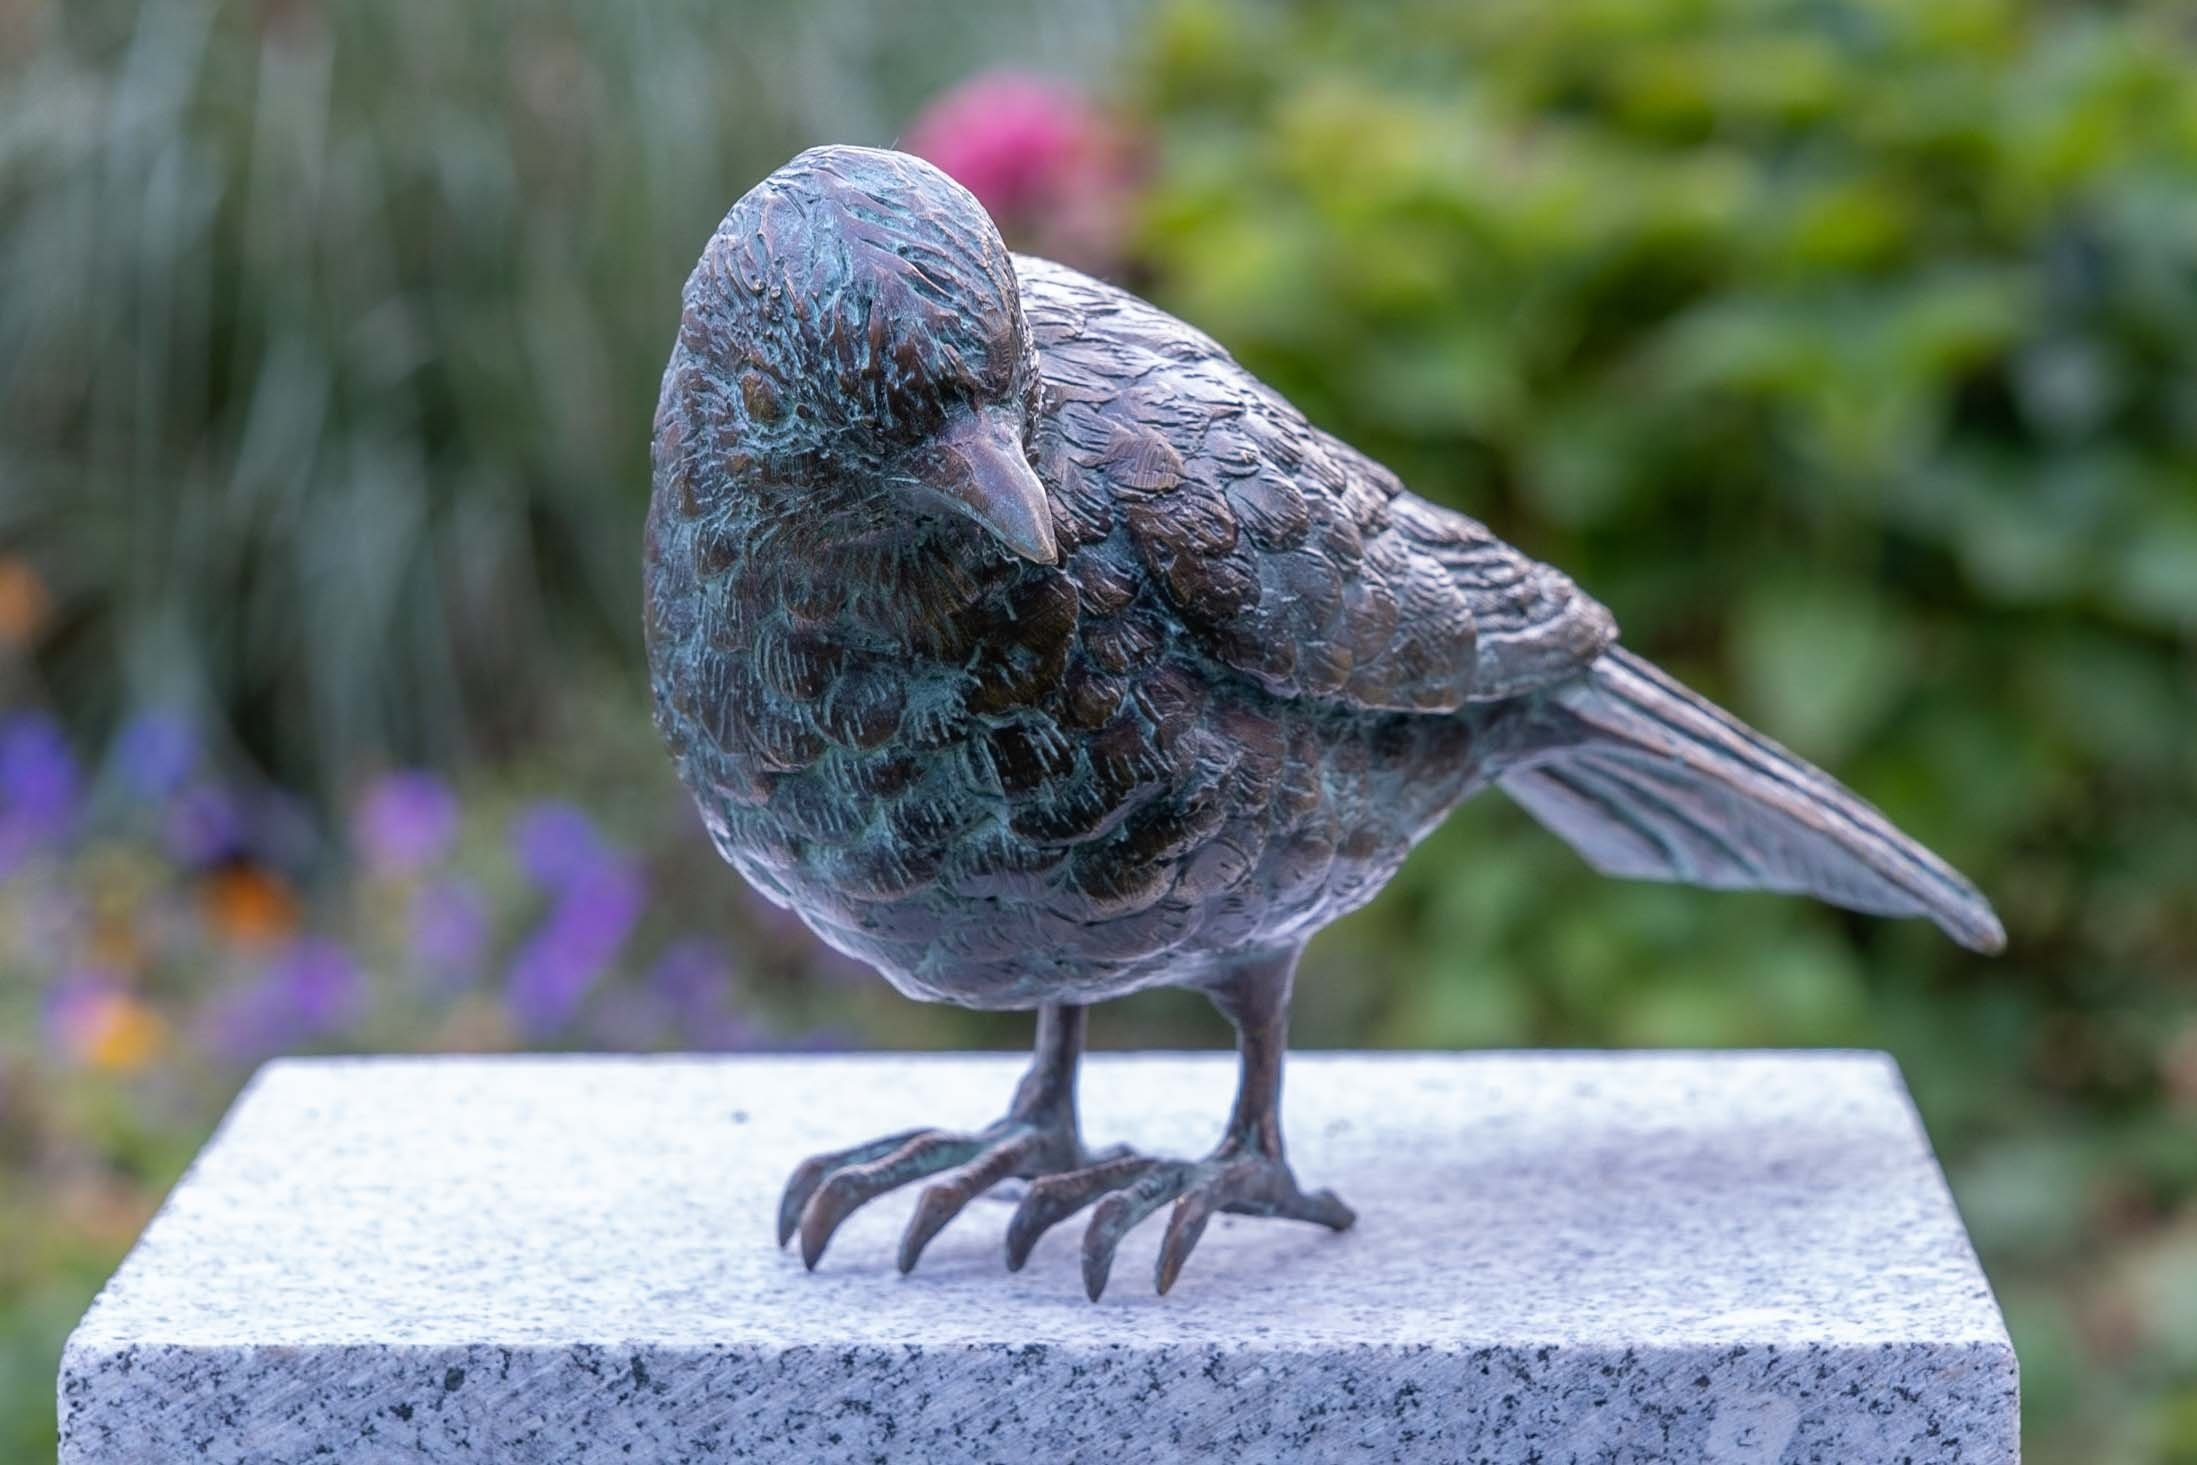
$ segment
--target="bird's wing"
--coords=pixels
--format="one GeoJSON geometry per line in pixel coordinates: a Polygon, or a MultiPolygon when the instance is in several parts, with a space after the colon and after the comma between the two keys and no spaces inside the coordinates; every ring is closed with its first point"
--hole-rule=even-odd
{"type": "Polygon", "coordinates": [[[1561,572],[1528,558],[1472,519],[1413,496],[1388,470],[1314,426],[1209,338],[1129,294],[1050,262],[1017,256],[1024,302],[1049,396],[1038,465],[1056,499],[1056,529],[1073,574],[1106,574],[1106,556],[1075,552],[1110,542],[1126,548],[1208,654],[1282,695],[1339,701],[1362,708],[1436,712],[1515,695],[1574,675],[1615,638],[1614,620],[1561,572]]]}

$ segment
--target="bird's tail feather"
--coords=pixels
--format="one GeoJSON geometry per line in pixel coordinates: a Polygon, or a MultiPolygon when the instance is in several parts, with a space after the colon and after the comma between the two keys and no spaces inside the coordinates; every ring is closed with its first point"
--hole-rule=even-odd
{"type": "Polygon", "coordinates": [[[1989,953],[2003,948],[2004,931],[1989,904],[1969,882],[1851,791],[1633,655],[1611,647],[1577,681],[1551,694],[1572,721],[1566,741],[1502,772],[1498,780],[1508,794],[1606,874],[1717,887],[1800,892],[1846,908],[1893,916],[1927,916],[1965,947],[1989,953]]]}

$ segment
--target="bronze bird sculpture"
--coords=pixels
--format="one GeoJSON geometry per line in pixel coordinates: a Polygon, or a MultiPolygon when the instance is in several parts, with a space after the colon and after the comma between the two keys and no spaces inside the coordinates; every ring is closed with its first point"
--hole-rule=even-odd
{"type": "Polygon", "coordinates": [[[1011,255],[979,202],[935,167],[896,152],[836,146],[804,152],[733,205],[692,272],[655,422],[644,581],[655,718],[718,850],[762,893],[915,999],[1037,1011],[1035,1058],[1002,1119],[975,1133],[917,1128],[808,1160],[786,1186],[777,1225],[812,1268],[849,1212],[889,1190],[929,1176],[899,1248],[902,1271],[972,1198],[1012,1176],[1031,1181],[1006,1231],[1007,1265],[1019,1269],[1045,1229],[1094,1203],[1081,1250],[1086,1291],[1098,1298],[1125,1232],[1171,1206],[1155,1280],[1166,1292],[1217,1210],[1349,1227],[1354,1213],[1332,1192],[1303,1190],[1286,1162],[1278,1106],[1293,969],[1309,936],[1370,899],[1449,809],[1493,783],[1610,875],[1803,893],[1859,911],[1930,917],[1964,946],[1995,951],[2004,934],[1978,891],[1857,796],[1618,646],[1613,617],[1563,574],[1405,489],[1391,472],[1316,427],[1206,336],[1128,293],[1044,260],[1011,255]],[[1087,1150],[1076,1122],[1075,1081],[1088,1005],[1159,984],[1198,987],[1238,1029],[1240,1086],[1219,1145],[1197,1160],[1087,1150]]]}

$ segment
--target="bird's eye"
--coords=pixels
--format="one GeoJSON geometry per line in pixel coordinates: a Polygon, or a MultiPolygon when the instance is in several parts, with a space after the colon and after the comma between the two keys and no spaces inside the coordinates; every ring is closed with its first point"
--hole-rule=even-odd
{"type": "Polygon", "coordinates": [[[783,414],[783,404],[776,386],[761,373],[751,371],[743,374],[740,380],[740,389],[748,414],[753,421],[761,425],[769,425],[779,420],[783,414]]]}

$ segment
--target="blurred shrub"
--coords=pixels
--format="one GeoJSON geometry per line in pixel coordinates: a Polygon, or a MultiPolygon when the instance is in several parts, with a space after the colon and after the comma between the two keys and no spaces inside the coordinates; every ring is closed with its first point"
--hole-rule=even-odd
{"type": "Polygon", "coordinates": [[[810,142],[885,141],[920,101],[987,58],[1103,64],[1125,7],[1121,0],[1040,17],[1006,0],[781,4],[773,0],[385,5],[363,0],[18,0],[0,9],[0,546],[35,564],[53,600],[38,669],[73,722],[105,729],[130,702],[199,707],[284,778],[322,786],[364,760],[493,752],[538,734],[553,693],[601,659],[638,667],[638,530],[646,495],[646,433],[686,271],[725,207],[755,179],[810,142]]]}
{"type": "Polygon", "coordinates": [[[1864,789],[1993,893],[2013,934],[2007,959],[1979,963],[1923,932],[1776,900],[1606,885],[1495,799],[1451,821],[1378,906],[1322,943],[1303,989],[1308,1032],[1406,1042],[1885,1042],[1904,1057],[2022,1334],[2040,1446],[2110,1439],[2119,1459],[2197,1458],[2197,1384],[2172,1307],[2142,1300],[2127,1271],[2178,1268],[2152,1295],[2185,1296],[2197,1195],[2197,737],[2197,45],[2184,10],[2098,9],[2004,0],[1595,0],[1270,7],[1187,0],[1164,8],[1142,85],[1161,147],[1147,242],[1155,290],[1344,437],[1575,573],[1616,610],[1631,642],[1864,789]],[[2144,1244],[2109,1277],[2104,1247],[2144,1244]]]}
{"type": "Polygon", "coordinates": [[[885,143],[924,100],[984,64],[1104,68],[1135,0],[1035,12],[1013,0],[472,0],[454,5],[325,0],[0,0],[0,1460],[53,1458],[55,1366],[63,1337],[254,1062],[278,1050],[962,1043],[1011,1030],[901,1001],[743,892],[706,846],[646,720],[638,641],[638,528],[647,490],[647,429],[686,271],[729,202],[801,146],[830,139],[885,143]]]}

